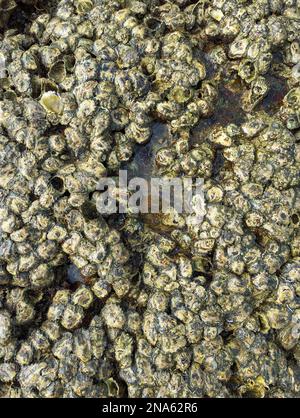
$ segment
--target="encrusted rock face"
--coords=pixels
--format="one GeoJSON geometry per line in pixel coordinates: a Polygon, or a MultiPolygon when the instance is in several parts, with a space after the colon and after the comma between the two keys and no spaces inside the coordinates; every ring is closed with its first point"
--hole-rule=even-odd
{"type": "Polygon", "coordinates": [[[300,61],[300,3],[295,0],[217,0],[199,1],[53,0],[48,2],[23,0],[0,0],[0,397],[300,397],[300,391],[300,61]],[[193,225],[187,215],[171,210],[164,214],[122,214],[103,216],[97,211],[98,183],[100,178],[118,176],[119,169],[127,169],[130,176],[204,179],[205,213],[201,224],[193,225]]]}

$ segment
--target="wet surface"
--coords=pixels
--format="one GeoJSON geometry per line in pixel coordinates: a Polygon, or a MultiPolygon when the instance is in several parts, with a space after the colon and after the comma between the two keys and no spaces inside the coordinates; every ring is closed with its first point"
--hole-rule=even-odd
{"type": "Polygon", "coordinates": [[[192,145],[196,144],[203,140],[208,130],[213,126],[222,125],[220,126],[225,126],[231,123],[233,123],[238,125],[244,122],[245,117],[245,113],[241,107],[241,94],[234,92],[227,87],[221,85],[218,90],[218,99],[215,105],[214,114],[210,117],[206,119],[202,119],[194,129],[192,132],[191,141],[192,145]]]}
{"type": "Polygon", "coordinates": [[[133,159],[128,163],[122,165],[121,170],[127,170],[128,180],[134,177],[140,177],[145,179],[149,179],[154,173],[155,167],[155,156],[157,151],[162,147],[168,145],[170,138],[170,134],[167,125],[162,123],[157,122],[152,125],[152,135],[149,142],[144,145],[135,145],[134,155],[133,159]]]}
{"type": "Polygon", "coordinates": [[[272,115],[277,112],[282,104],[283,97],[284,98],[288,91],[288,86],[286,80],[277,76],[273,75],[267,75],[266,78],[269,84],[270,89],[267,95],[257,107],[256,110],[263,110],[268,114],[272,115]]]}
{"type": "MultiPolygon", "coordinates": [[[[197,126],[193,129],[191,137],[191,145],[195,145],[205,139],[206,135],[212,126],[220,125],[225,126],[231,123],[239,125],[245,120],[246,115],[241,107],[242,93],[238,92],[239,86],[234,86],[232,82],[230,85],[223,85],[218,88],[218,99],[215,105],[215,109],[214,114],[210,117],[205,119],[201,119],[197,126]]],[[[144,145],[136,145],[133,159],[128,163],[123,164],[121,170],[127,170],[128,180],[134,177],[141,177],[147,180],[152,176],[155,176],[155,157],[156,153],[160,148],[169,144],[171,139],[167,125],[159,122],[155,122],[152,127],[153,131],[150,141],[144,145]]],[[[224,159],[221,151],[217,150],[213,168],[214,175],[217,175],[223,165],[224,159]]],[[[266,106],[269,103],[266,99],[266,106]]]]}
{"type": "Polygon", "coordinates": [[[212,173],[213,177],[217,177],[220,171],[223,167],[225,161],[222,150],[220,149],[219,148],[216,152],[216,154],[215,158],[213,162],[212,173]]]}

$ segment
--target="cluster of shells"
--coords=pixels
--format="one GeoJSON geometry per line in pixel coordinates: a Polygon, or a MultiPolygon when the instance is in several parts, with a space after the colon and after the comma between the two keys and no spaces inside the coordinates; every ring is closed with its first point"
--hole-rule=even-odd
{"type": "Polygon", "coordinates": [[[138,0],[0,0],[0,397],[300,397],[300,0],[138,0]],[[133,214],[102,216],[96,211],[97,183],[101,177],[117,175],[119,168],[134,170],[140,175],[204,178],[206,213],[201,225],[191,225],[184,214],[138,215],[133,214]]]}

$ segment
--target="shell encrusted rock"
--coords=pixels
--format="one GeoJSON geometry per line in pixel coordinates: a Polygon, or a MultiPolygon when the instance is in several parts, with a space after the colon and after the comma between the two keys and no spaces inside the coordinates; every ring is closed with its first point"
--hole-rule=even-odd
{"type": "Polygon", "coordinates": [[[0,397],[39,398],[165,397],[170,398],[239,398],[243,397],[300,398],[300,0],[49,0],[0,0],[0,397]],[[160,214],[102,214],[97,210],[98,184],[103,177],[117,178],[120,170],[128,170],[129,176],[202,179],[205,205],[203,221],[194,225],[188,213],[177,213],[174,208],[160,214]]]}

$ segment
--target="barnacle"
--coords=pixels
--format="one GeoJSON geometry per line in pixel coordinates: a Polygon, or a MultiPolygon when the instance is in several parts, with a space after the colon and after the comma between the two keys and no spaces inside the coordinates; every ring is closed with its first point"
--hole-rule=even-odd
{"type": "MultiPolygon", "coordinates": [[[[299,6],[296,1],[258,0],[159,1],[59,0],[39,3],[35,0],[0,0],[0,397],[299,397],[300,333],[299,321],[300,271],[300,187],[300,79],[299,6]],[[163,213],[100,214],[97,207],[103,191],[98,189],[99,180],[106,176],[118,179],[118,169],[127,170],[128,177],[159,178],[203,179],[204,208],[193,201],[191,214],[171,206],[163,213]]],[[[113,188],[119,207],[125,198],[120,187],[113,188]]]]}
{"type": "Polygon", "coordinates": [[[57,94],[57,93],[52,91],[48,91],[42,95],[40,102],[41,104],[47,111],[52,112],[57,114],[61,114],[63,110],[63,105],[61,99],[57,94]]]}

